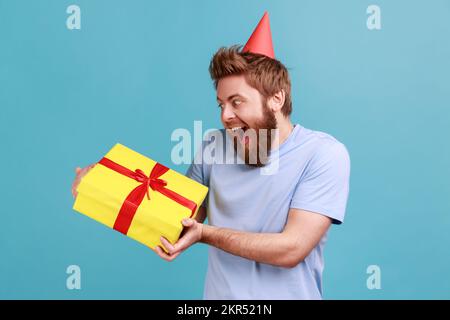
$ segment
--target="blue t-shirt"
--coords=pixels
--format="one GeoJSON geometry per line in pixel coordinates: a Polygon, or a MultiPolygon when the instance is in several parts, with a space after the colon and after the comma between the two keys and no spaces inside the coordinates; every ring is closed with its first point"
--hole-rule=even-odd
{"type": "MultiPolygon", "coordinates": [[[[217,137],[204,143],[190,167],[187,173],[189,177],[209,187],[209,193],[203,204],[207,209],[208,223],[214,226],[249,232],[266,233],[282,232],[285,226],[290,208],[303,209],[330,217],[335,225],[343,222],[349,190],[350,160],[346,147],[333,137],[325,133],[308,129],[297,124],[289,136],[279,147],[271,153],[270,164],[264,168],[257,168],[242,164],[225,164],[221,161],[211,164],[211,155],[219,152],[211,153],[207,146],[218,141],[217,137]],[[204,161],[205,153],[209,154],[209,161],[204,161]]],[[[322,299],[323,250],[326,239],[326,234],[304,261],[292,268],[285,268],[257,262],[233,255],[213,246],[209,246],[208,268],[205,282],[204,299],[322,299]]],[[[222,134],[225,140],[231,141],[223,129],[217,132],[222,134]]]]}

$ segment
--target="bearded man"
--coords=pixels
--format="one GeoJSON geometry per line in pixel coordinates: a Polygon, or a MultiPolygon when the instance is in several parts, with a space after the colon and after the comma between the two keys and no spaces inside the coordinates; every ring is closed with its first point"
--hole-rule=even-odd
{"type": "Polygon", "coordinates": [[[211,61],[209,71],[217,92],[217,99],[224,128],[222,131],[226,146],[231,144],[241,163],[232,163],[228,161],[230,150],[226,148],[224,161],[203,161],[209,143],[204,143],[187,173],[189,177],[209,187],[209,193],[195,219],[183,220],[184,234],[174,245],[162,237],[161,241],[168,253],[158,247],[156,251],[161,258],[171,261],[187,248],[198,241],[210,245],[204,295],[204,299],[322,299],[323,250],[329,225],[343,223],[349,190],[350,162],[347,150],[343,144],[329,134],[308,129],[298,124],[292,125],[290,118],[292,108],[290,79],[286,67],[274,57],[268,16],[266,12],[242,51],[239,46],[218,49],[211,61]],[[271,170],[262,171],[275,164],[271,170]],[[207,216],[208,224],[204,223],[207,216]]]}

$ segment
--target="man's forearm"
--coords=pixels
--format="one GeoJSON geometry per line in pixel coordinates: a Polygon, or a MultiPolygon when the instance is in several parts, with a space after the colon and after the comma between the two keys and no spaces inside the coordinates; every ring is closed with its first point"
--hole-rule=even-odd
{"type": "Polygon", "coordinates": [[[248,259],[263,263],[286,267],[291,266],[292,262],[289,254],[292,249],[292,243],[283,233],[254,233],[244,232],[223,228],[216,227],[204,224],[202,228],[202,236],[200,241],[223,250],[234,255],[240,256],[248,259]]]}

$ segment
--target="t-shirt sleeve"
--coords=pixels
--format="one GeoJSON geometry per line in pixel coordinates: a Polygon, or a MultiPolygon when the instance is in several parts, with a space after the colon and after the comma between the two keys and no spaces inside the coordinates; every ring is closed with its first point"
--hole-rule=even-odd
{"type": "Polygon", "coordinates": [[[193,161],[190,165],[186,173],[186,176],[204,185],[205,184],[204,180],[202,167],[202,163],[200,163],[196,162],[195,157],[193,161]]]}
{"type": "Polygon", "coordinates": [[[290,207],[315,212],[330,217],[334,224],[341,224],[344,220],[345,213],[349,190],[350,166],[350,158],[347,150],[343,144],[339,142],[334,143],[321,146],[308,165],[298,183],[294,192],[290,207]]]}

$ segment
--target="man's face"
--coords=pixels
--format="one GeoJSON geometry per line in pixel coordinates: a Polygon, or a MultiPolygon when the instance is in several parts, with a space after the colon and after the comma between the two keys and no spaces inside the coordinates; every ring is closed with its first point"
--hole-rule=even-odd
{"type": "Polygon", "coordinates": [[[277,123],[273,112],[268,107],[258,90],[248,85],[243,75],[232,75],[219,80],[217,87],[217,98],[219,106],[221,109],[221,120],[227,132],[234,140],[234,148],[241,158],[249,165],[260,167],[266,164],[269,153],[272,140],[271,129],[276,129],[277,123]]]}

